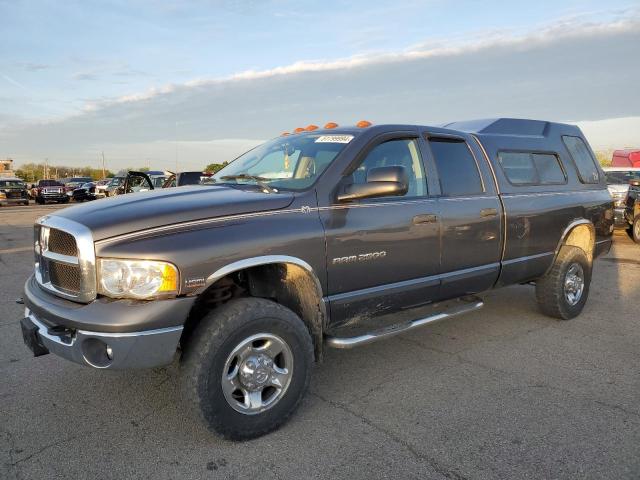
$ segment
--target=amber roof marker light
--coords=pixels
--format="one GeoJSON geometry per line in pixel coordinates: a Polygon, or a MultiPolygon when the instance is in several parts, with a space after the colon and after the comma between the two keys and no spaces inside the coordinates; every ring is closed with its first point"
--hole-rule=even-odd
{"type": "Polygon", "coordinates": [[[356,127],[361,128],[366,128],[372,125],[372,123],[366,120],[360,120],[356,125],[356,127]]]}
{"type": "Polygon", "coordinates": [[[288,132],[285,132],[281,133],[281,136],[288,136],[291,134],[288,132]]]}
{"type": "Polygon", "coordinates": [[[301,127],[296,128],[293,132],[294,134],[296,133],[300,133],[304,131],[305,131],[305,129],[301,127]]]}
{"type": "Polygon", "coordinates": [[[311,124],[304,129],[306,131],[313,131],[318,129],[319,127],[315,125],[311,124]]]}
{"type": "Polygon", "coordinates": [[[329,122],[324,125],[324,129],[333,129],[338,127],[339,126],[337,123],[333,122],[329,122]]]}

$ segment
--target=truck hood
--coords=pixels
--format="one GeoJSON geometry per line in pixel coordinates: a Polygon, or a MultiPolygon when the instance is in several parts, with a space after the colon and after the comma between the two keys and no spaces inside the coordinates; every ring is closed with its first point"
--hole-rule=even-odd
{"type": "Polygon", "coordinates": [[[212,185],[195,185],[122,195],[68,208],[58,211],[55,215],[75,221],[91,228],[95,241],[141,230],[184,222],[252,212],[275,210],[285,208],[290,205],[294,198],[293,194],[287,192],[267,194],[254,190],[212,185]]]}

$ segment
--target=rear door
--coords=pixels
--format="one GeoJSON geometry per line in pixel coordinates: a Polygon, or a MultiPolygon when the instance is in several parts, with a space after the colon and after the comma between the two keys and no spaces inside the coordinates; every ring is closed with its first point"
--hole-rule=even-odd
{"type": "Polygon", "coordinates": [[[441,218],[441,283],[439,297],[445,299],[481,292],[492,287],[499,276],[502,244],[502,209],[491,171],[473,138],[432,132],[428,132],[426,138],[438,176],[440,187],[440,195],[438,199],[438,208],[441,218]]]}

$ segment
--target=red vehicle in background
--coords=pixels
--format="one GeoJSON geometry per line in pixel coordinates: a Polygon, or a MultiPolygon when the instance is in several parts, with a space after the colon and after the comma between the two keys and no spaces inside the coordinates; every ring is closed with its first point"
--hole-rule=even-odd
{"type": "Polygon", "coordinates": [[[624,149],[622,150],[615,150],[613,154],[611,167],[623,167],[640,168],[640,150],[628,149],[624,149]]]}
{"type": "Polygon", "coordinates": [[[39,181],[35,188],[32,191],[32,196],[34,196],[36,203],[42,205],[49,201],[54,201],[57,203],[69,203],[69,196],[66,195],[64,185],[56,180],[44,179],[39,181]]]}

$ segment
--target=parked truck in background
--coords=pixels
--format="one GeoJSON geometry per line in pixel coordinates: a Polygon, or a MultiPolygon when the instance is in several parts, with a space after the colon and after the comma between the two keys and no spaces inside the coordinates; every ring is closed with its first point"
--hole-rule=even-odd
{"type": "MultiPolygon", "coordinates": [[[[255,437],[277,428],[294,412],[308,387],[313,361],[321,359],[325,348],[351,348],[482,307],[481,292],[510,285],[532,283],[541,312],[564,321],[578,316],[587,302],[594,259],[610,250],[613,225],[613,206],[603,173],[581,131],[575,126],[534,120],[496,119],[453,123],[443,128],[413,125],[378,125],[361,122],[355,127],[312,127],[278,137],[244,154],[213,176],[208,184],[135,193],[62,210],[43,217],[35,225],[35,270],[24,286],[25,315],[21,322],[25,342],[37,356],[51,352],[78,363],[100,369],[156,367],[179,359],[185,405],[213,431],[235,440],[255,437]]],[[[420,375],[408,364],[405,374],[420,375]]]]}

